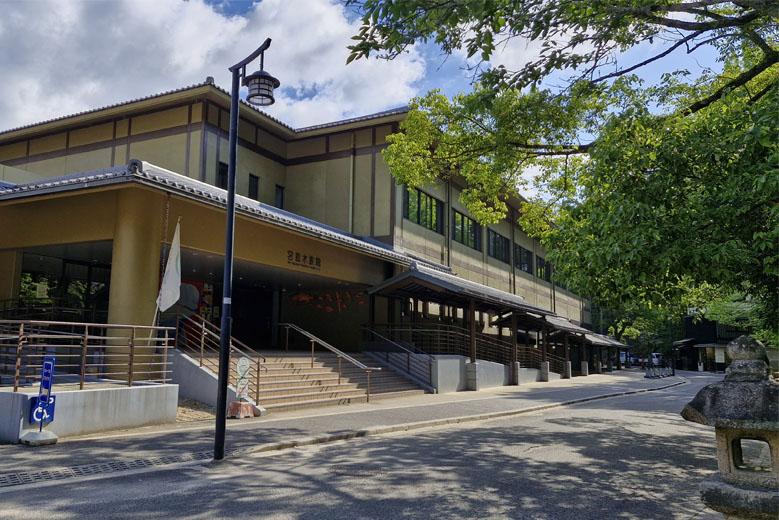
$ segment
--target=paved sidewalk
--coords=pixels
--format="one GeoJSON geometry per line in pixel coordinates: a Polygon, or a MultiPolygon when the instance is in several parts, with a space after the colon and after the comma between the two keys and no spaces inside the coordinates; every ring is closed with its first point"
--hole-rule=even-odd
{"type": "MultiPolygon", "coordinates": [[[[228,457],[243,452],[255,452],[375,434],[535,411],[553,406],[632,393],[650,391],[690,382],[705,384],[721,379],[721,375],[680,372],[678,376],[659,379],[645,379],[641,370],[623,370],[617,372],[542,383],[523,384],[517,387],[499,387],[480,391],[433,395],[429,394],[341,406],[318,408],[281,413],[259,418],[228,421],[227,434],[228,457]]],[[[0,445],[0,480],[14,473],[49,471],[103,463],[116,466],[117,461],[138,461],[132,468],[195,460],[208,460],[213,449],[213,420],[132,429],[79,437],[65,438],[53,446],[34,448],[18,445],[0,445]]],[[[117,471],[128,468],[120,465],[117,471]]]]}

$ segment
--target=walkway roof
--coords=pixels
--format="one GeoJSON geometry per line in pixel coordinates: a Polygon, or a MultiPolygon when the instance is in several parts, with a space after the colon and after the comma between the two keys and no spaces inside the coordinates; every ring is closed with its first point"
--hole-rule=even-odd
{"type": "Polygon", "coordinates": [[[409,269],[369,289],[369,294],[398,298],[411,298],[464,308],[468,308],[472,299],[477,310],[501,313],[514,311],[531,312],[540,315],[547,315],[553,313],[529,305],[523,297],[460,278],[455,275],[414,263],[409,269]]]}
{"type": "MultiPolygon", "coordinates": [[[[575,334],[584,339],[585,341],[594,345],[612,347],[623,349],[629,348],[629,345],[620,342],[609,336],[595,333],[590,330],[575,324],[565,318],[555,314],[551,314],[541,315],[532,313],[518,314],[517,321],[519,329],[538,330],[545,328],[555,333],[575,334]]],[[[493,322],[505,327],[510,320],[510,317],[503,317],[493,322]]]]}

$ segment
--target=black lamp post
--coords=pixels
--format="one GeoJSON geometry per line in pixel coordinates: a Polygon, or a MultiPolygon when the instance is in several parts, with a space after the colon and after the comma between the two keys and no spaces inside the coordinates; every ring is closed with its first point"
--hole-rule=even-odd
{"type": "Polygon", "coordinates": [[[229,375],[230,344],[232,319],[231,314],[233,252],[235,209],[235,181],[239,103],[239,80],[243,77],[243,85],[248,87],[249,91],[246,101],[254,105],[265,106],[274,104],[273,90],[280,85],[279,81],[264,70],[264,51],[269,48],[272,39],[268,38],[261,46],[248,57],[229,68],[232,74],[229,145],[225,257],[224,264],[223,291],[218,379],[217,412],[214,445],[214,460],[224,459],[227,400],[227,390],[229,375]],[[245,67],[259,56],[261,60],[260,71],[247,76],[245,67]]]}

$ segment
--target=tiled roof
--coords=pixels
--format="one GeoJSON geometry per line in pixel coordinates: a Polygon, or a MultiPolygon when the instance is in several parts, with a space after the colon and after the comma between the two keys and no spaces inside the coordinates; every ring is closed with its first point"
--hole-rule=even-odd
{"type": "MultiPolygon", "coordinates": [[[[0,136],[17,131],[88,114],[96,113],[101,111],[151,99],[160,98],[165,96],[199,88],[209,85],[230,97],[230,92],[214,84],[210,77],[206,81],[188,86],[138,98],[76,113],[0,131],[0,136]]],[[[314,130],[327,128],[389,116],[408,113],[409,107],[400,107],[372,114],[316,125],[296,129],[241,99],[240,103],[244,106],[295,133],[300,133],[314,130]]]]}
{"type": "Polygon", "coordinates": [[[408,106],[404,106],[391,109],[372,114],[326,123],[322,124],[299,128],[294,129],[296,133],[299,133],[333,127],[352,123],[361,122],[384,117],[408,113],[410,110],[408,106]]]}
{"type": "MultiPolygon", "coordinates": [[[[0,201],[25,197],[128,182],[136,182],[153,186],[217,206],[225,207],[227,198],[227,191],[208,184],[138,160],[133,160],[127,165],[74,174],[22,184],[6,186],[0,185],[0,201]]],[[[401,250],[369,238],[357,236],[281,209],[276,208],[243,196],[236,195],[235,202],[237,212],[299,232],[367,253],[404,265],[411,265],[419,260],[411,257],[401,250]]],[[[442,272],[451,271],[445,266],[427,261],[426,265],[430,270],[442,272]]]]}

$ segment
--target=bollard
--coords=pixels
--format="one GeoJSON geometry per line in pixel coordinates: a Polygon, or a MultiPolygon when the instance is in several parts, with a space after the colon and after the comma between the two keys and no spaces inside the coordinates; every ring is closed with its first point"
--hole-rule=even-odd
{"type": "Polygon", "coordinates": [[[719,479],[703,482],[700,487],[702,501],[710,508],[722,513],[727,520],[750,519],[776,520],[779,516],[779,384],[770,377],[762,344],[753,338],[742,336],[728,343],[727,350],[732,362],[727,368],[724,381],[705,386],[681,412],[683,419],[715,427],[719,479]]]}

